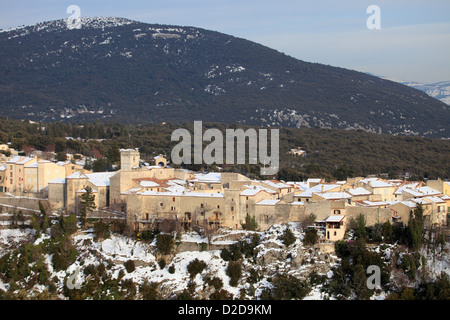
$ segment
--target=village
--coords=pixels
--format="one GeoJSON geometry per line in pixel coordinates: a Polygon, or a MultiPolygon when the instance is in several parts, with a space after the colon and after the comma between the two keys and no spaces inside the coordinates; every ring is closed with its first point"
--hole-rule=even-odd
{"type": "MultiPolygon", "coordinates": [[[[166,158],[161,155],[154,158],[154,164],[142,162],[138,149],[120,149],[120,170],[108,172],[94,172],[85,169],[74,161],[58,161],[45,159],[38,153],[32,156],[20,156],[14,150],[8,158],[3,155],[0,170],[0,207],[1,227],[8,227],[12,220],[13,212],[21,212],[24,216],[38,213],[41,205],[56,216],[80,213],[80,197],[89,189],[94,196],[95,208],[88,216],[124,220],[128,229],[138,232],[152,228],[162,221],[170,221],[178,228],[186,230],[199,226],[216,230],[221,228],[242,229],[247,218],[254,219],[260,230],[266,230],[275,224],[302,221],[314,216],[312,224],[318,231],[321,241],[330,243],[343,239],[349,221],[363,215],[367,226],[386,222],[408,224],[411,211],[421,203],[424,211],[425,226],[447,226],[450,209],[450,183],[442,180],[417,181],[389,180],[376,177],[356,177],[341,181],[325,181],[319,178],[303,181],[254,180],[238,173],[224,172],[199,173],[184,169],[171,168],[166,158]]],[[[3,150],[9,146],[2,145],[3,150]]]]}

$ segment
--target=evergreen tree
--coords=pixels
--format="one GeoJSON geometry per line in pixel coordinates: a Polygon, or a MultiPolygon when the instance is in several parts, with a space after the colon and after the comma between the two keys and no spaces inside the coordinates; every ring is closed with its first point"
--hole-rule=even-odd
{"type": "Polygon", "coordinates": [[[424,231],[423,210],[423,206],[419,203],[415,209],[411,212],[409,221],[407,229],[407,235],[408,243],[409,247],[415,250],[419,250],[422,244],[422,240],[424,231]]]}
{"type": "Polygon", "coordinates": [[[95,201],[95,196],[91,187],[87,186],[85,189],[85,193],[82,194],[80,198],[81,198],[80,205],[81,205],[80,214],[82,227],[84,228],[86,227],[87,219],[87,215],[88,211],[92,211],[96,208],[95,201]]]}

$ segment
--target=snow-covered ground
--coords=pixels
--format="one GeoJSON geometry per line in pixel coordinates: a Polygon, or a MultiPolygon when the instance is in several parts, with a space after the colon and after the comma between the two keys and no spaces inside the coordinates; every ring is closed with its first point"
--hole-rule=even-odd
{"type": "MultiPolygon", "coordinates": [[[[102,263],[109,266],[106,271],[113,279],[117,279],[121,273],[124,280],[131,279],[137,286],[146,283],[158,283],[162,298],[169,299],[187,289],[190,282],[195,284],[195,294],[197,298],[205,298],[206,279],[218,278],[223,282],[223,288],[236,299],[257,299],[263,290],[271,287],[271,278],[280,272],[306,280],[312,271],[329,279],[333,277],[332,267],[337,265],[339,259],[332,253],[324,253],[306,246],[302,242],[304,235],[297,223],[275,225],[265,232],[260,232],[225,229],[211,237],[212,245],[229,245],[248,238],[255,233],[260,236],[260,242],[255,248],[255,254],[253,258],[244,259],[242,265],[242,275],[237,286],[230,286],[230,278],[226,273],[228,262],[221,258],[221,250],[206,250],[180,251],[164,257],[157,253],[155,240],[151,243],[112,233],[110,238],[100,241],[96,240],[92,229],[78,232],[72,236],[72,242],[79,254],[75,262],[65,270],[59,271],[53,270],[52,255],[44,255],[50,274],[49,279],[58,279],[56,285],[61,299],[67,299],[62,293],[68,277],[73,276],[74,283],[81,284],[87,280],[83,270],[90,265],[97,266],[102,263]],[[191,280],[187,266],[195,259],[206,262],[206,268],[191,280]],[[280,238],[287,228],[291,229],[297,240],[287,248],[280,238]],[[257,270],[261,279],[252,285],[255,295],[248,296],[250,287],[248,279],[250,269],[257,270]],[[132,259],[135,264],[135,271],[127,272],[124,263],[132,259]],[[165,258],[166,264],[162,269],[159,264],[161,258],[165,258]],[[242,289],[247,289],[246,295],[242,296],[242,289]]],[[[32,242],[36,245],[51,237],[44,233],[36,240],[32,229],[0,229],[0,257],[7,252],[26,243],[32,242]]],[[[423,251],[422,253],[427,259],[427,267],[431,276],[436,277],[444,272],[450,275],[450,259],[442,254],[434,256],[423,251]]],[[[183,233],[175,242],[197,244],[199,248],[209,240],[195,232],[183,233]]],[[[334,299],[322,291],[322,285],[315,285],[304,299],[311,300],[334,299]]],[[[383,245],[382,253],[387,260],[392,259],[396,249],[396,245],[383,245]]],[[[376,300],[384,300],[388,293],[382,292],[371,297],[376,300]]],[[[0,281],[0,290],[8,291],[9,284],[0,281]]],[[[37,284],[33,290],[40,292],[44,287],[37,284]]],[[[381,246],[375,246],[373,250],[381,253],[381,246]]],[[[450,247],[448,243],[446,253],[450,247]]]]}

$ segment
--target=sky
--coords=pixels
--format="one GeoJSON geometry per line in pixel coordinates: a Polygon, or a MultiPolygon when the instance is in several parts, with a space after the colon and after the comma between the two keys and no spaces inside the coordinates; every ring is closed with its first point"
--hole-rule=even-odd
{"type": "Polygon", "coordinates": [[[256,42],[301,60],[346,68],[369,73],[401,81],[432,83],[450,80],[450,0],[444,0],[309,0],[129,0],[125,1],[113,0],[0,0],[0,29],[4,29],[58,19],[68,18],[71,14],[66,12],[69,5],[77,5],[80,9],[81,17],[121,17],[148,23],[152,23],[199,27],[224,33],[256,42]],[[379,13],[367,10],[370,5],[378,5],[379,13]],[[378,29],[368,28],[367,20],[370,25],[374,23],[379,25],[378,29]]]}

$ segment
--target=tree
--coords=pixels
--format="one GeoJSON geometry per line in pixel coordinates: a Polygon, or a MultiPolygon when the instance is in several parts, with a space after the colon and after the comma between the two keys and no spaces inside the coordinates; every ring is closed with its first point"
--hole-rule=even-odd
{"type": "Polygon", "coordinates": [[[111,164],[118,165],[120,162],[120,154],[119,147],[117,143],[118,142],[113,142],[107,152],[107,158],[110,163],[111,164]]]}
{"type": "Polygon", "coordinates": [[[105,172],[107,169],[108,164],[106,159],[104,158],[99,158],[93,162],[92,166],[92,170],[95,172],[105,172]]]}
{"type": "Polygon", "coordinates": [[[93,193],[93,189],[89,186],[88,186],[84,189],[85,191],[86,192],[82,194],[80,198],[81,198],[80,205],[81,206],[80,211],[81,223],[83,228],[87,227],[86,226],[87,220],[87,215],[88,211],[92,211],[96,209],[95,200],[95,196],[93,193]]]}
{"type": "Polygon", "coordinates": [[[195,278],[195,277],[197,274],[202,272],[207,266],[207,265],[204,261],[196,259],[192,260],[187,266],[187,271],[189,272],[190,276],[191,279],[195,278]]]}
{"type": "Polygon", "coordinates": [[[67,160],[67,156],[66,152],[62,151],[61,151],[57,153],[55,157],[55,160],[60,161],[65,161],[67,160]]]}
{"type": "Polygon", "coordinates": [[[410,217],[406,232],[407,234],[407,238],[409,247],[415,250],[419,250],[422,244],[422,240],[424,231],[423,210],[423,206],[419,203],[415,209],[410,213],[410,217]]]}
{"type": "Polygon", "coordinates": [[[303,243],[306,245],[310,245],[312,246],[316,244],[318,240],[319,237],[315,228],[308,228],[305,232],[305,236],[303,240],[303,243]]]}
{"type": "Polygon", "coordinates": [[[101,240],[106,239],[110,237],[110,230],[109,225],[101,220],[100,220],[94,224],[94,231],[95,237],[97,240],[101,240]]]}
{"type": "Polygon", "coordinates": [[[286,228],[286,229],[282,236],[280,236],[280,240],[284,241],[283,242],[287,247],[292,244],[295,243],[296,239],[296,238],[292,231],[288,228],[286,228]]]}
{"type": "Polygon", "coordinates": [[[255,217],[250,217],[252,216],[247,215],[245,219],[245,223],[241,223],[242,226],[245,230],[249,230],[254,231],[258,230],[258,225],[255,217]]]}
{"type": "Polygon", "coordinates": [[[169,234],[157,234],[156,239],[156,247],[159,252],[164,255],[169,255],[172,250],[174,245],[174,241],[173,237],[169,234]]]}
{"type": "Polygon", "coordinates": [[[363,214],[361,213],[356,219],[351,217],[350,222],[350,228],[353,229],[355,238],[358,239],[367,239],[366,224],[366,222],[363,214]]]}
{"type": "Polygon", "coordinates": [[[226,270],[226,275],[230,277],[230,282],[228,283],[232,286],[236,287],[241,276],[242,272],[242,266],[240,261],[229,261],[228,266],[226,270]]]}

